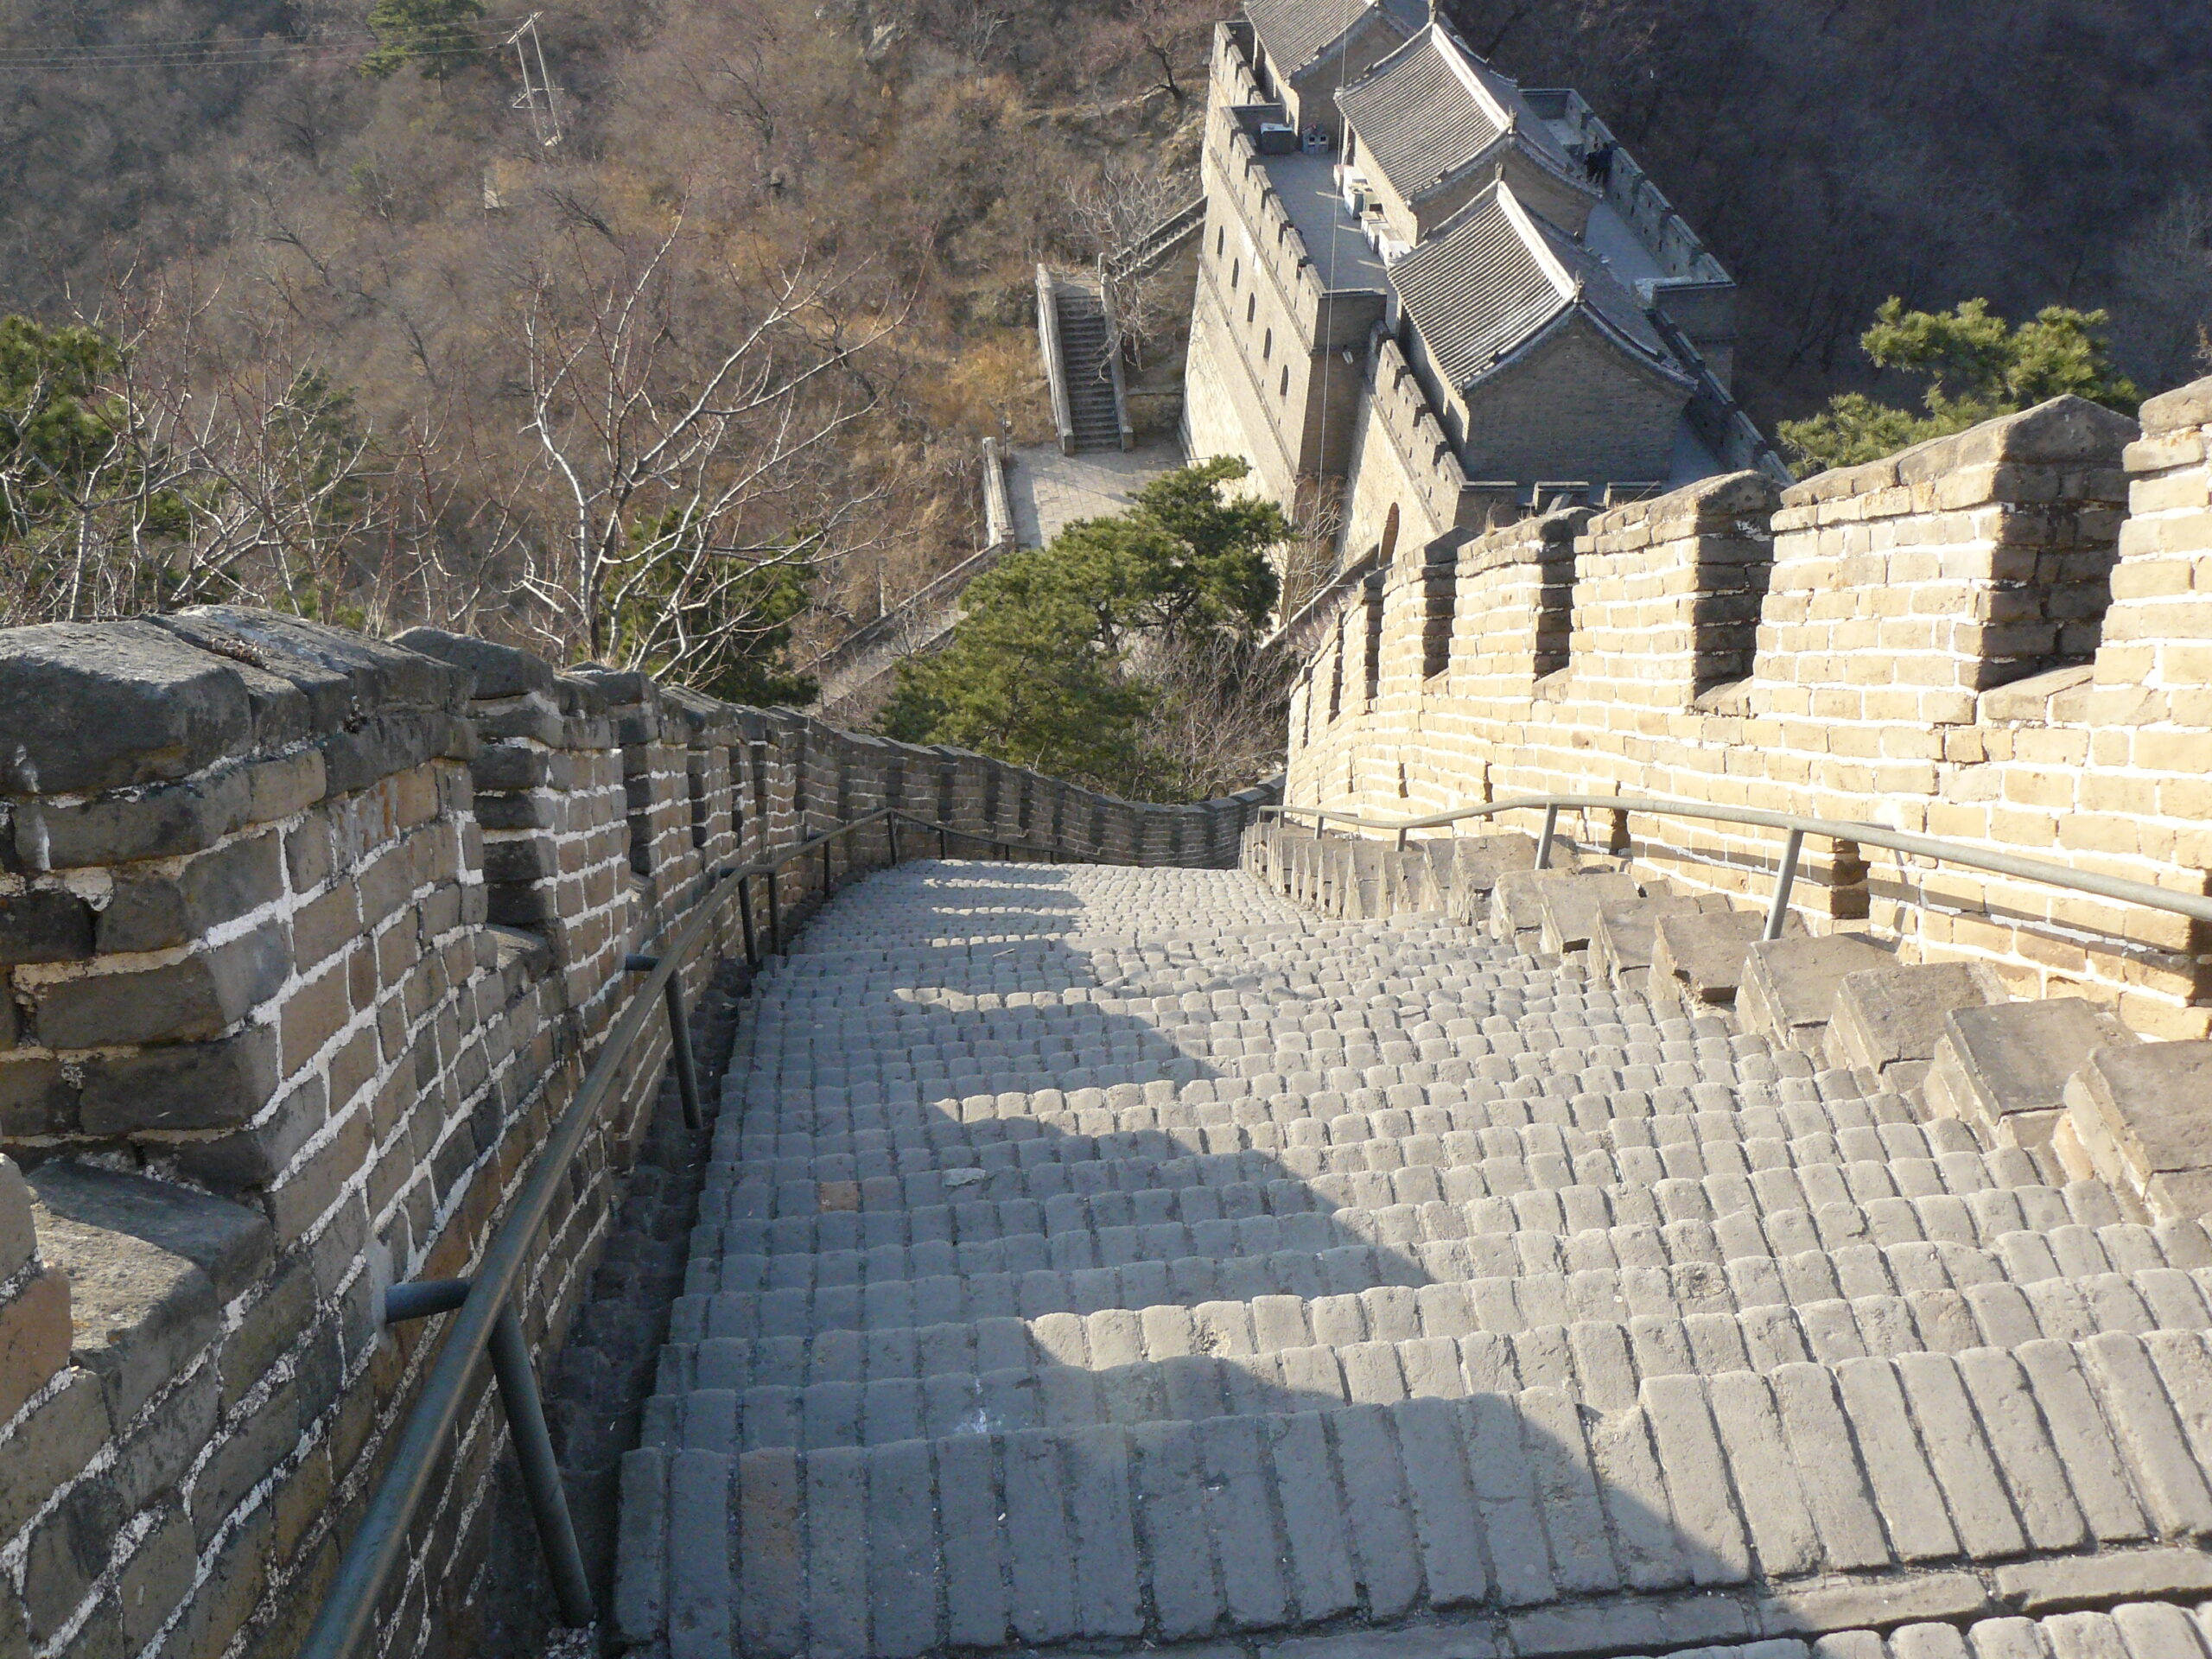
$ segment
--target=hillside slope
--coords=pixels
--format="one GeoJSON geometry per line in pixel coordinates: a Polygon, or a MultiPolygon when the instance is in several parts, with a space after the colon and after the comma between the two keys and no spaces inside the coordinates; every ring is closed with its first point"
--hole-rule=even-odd
{"type": "MultiPolygon", "coordinates": [[[[508,58],[494,49],[445,79],[363,79],[359,14],[327,0],[143,0],[94,14],[49,0],[0,0],[0,308],[59,320],[76,309],[143,334],[195,387],[320,374],[400,474],[418,471],[430,550],[385,603],[585,654],[625,623],[583,618],[543,553],[580,515],[532,425],[546,410],[588,426],[588,398],[540,399],[548,323],[588,336],[613,295],[652,276],[653,372],[677,380],[764,327],[781,364],[819,365],[803,407],[818,433],[748,507],[743,545],[806,548],[815,571],[794,645],[802,660],[974,549],[976,440],[1040,436],[1045,415],[1028,315],[1034,261],[1086,262],[1188,190],[1209,31],[1225,0],[673,0],[542,14],[564,137],[540,148],[508,58]],[[779,311],[773,297],[796,279],[803,302],[779,311]]],[[[2146,0],[2020,0],[1999,27],[1971,0],[1442,0],[1471,41],[1530,86],[1577,85],[1683,209],[1745,290],[1738,385],[1763,423],[1808,412],[1837,389],[1878,385],[1854,342],[1885,295],[1933,307],[1981,294],[2015,317],[2051,302],[2110,308],[2124,365],[2150,391],[2190,375],[2212,289],[2212,10],[2146,0]]],[[[596,546],[610,560],[650,526],[611,494],[596,546]]]]}

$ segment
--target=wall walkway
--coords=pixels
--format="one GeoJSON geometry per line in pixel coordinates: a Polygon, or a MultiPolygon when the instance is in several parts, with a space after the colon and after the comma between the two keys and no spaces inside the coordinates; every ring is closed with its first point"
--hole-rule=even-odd
{"type": "MultiPolygon", "coordinates": [[[[625,999],[624,955],[652,948],[716,868],[880,807],[1135,864],[1228,864],[1259,795],[1180,809],[1129,804],[956,751],[914,748],[841,732],[791,711],[734,709],[629,672],[560,671],[520,652],[424,629],[385,642],[257,611],[217,609],[124,622],[0,632],[0,1655],[290,1655],[427,1365],[437,1323],[383,1328],[381,1294],[398,1279],[466,1274],[625,999]]],[[[376,1629],[385,1654],[470,1652],[502,1420],[482,1395],[470,1402],[376,1629]]],[[[522,1316],[534,1350],[557,1346],[608,1228],[666,1056],[665,1025],[653,1023],[535,1254],[522,1316]]],[[[818,901],[823,872],[810,858],[784,873],[787,914],[818,901]]]]}

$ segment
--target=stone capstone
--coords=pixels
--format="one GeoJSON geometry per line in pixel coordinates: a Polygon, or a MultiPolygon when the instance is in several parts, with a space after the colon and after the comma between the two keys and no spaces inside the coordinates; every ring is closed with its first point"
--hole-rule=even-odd
{"type": "Polygon", "coordinates": [[[531,692],[552,693],[556,681],[556,671],[540,658],[520,649],[423,626],[396,635],[393,644],[465,671],[471,676],[474,700],[492,701],[521,696],[531,692]]]}
{"type": "Polygon", "coordinates": [[[54,794],[124,788],[182,779],[248,747],[252,736],[251,709],[245,685],[233,664],[190,645],[150,620],[82,625],[51,625],[0,632],[0,708],[8,710],[9,751],[0,758],[7,792],[54,794]]]}
{"type": "Polygon", "coordinates": [[[2064,1106],[2064,1087],[2099,1046],[2131,1040],[2125,1028],[2109,1014],[2079,998],[2055,998],[1948,1009],[1924,1088],[1928,1106],[1937,1114],[1976,1121],[2005,1144],[2047,1146],[2064,1106]]]}
{"type": "Polygon", "coordinates": [[[1917,1090],[1945,1029],[1945,1017],[1955,1009],[1979,1007],[2006,1000],[2006,993],[1992,971],[1980,964],[1951,963],[1871,968],[1846,974],[1839,982],[1822,1051],[1832,1065],[1859,1067],[1890,1082],[1901,1091],[1917,1090]]]}
{"type": "Polygon", "coordinates": [[[74,1324],[73,1360],[100,1375],[113,1421],[123,1423],[219,1336],[221,1307],[248,1287],[269,1263],[269,1227],[261,1216],[220,1198],[146,1179],[67,1163],[48,1163],[30,1173],[41,1255],[69,1276],[74,1324]]]}
{"type": "Polygon", "coordinates": [[[2133,1189],[2159,1217],[2195,1217],[2212,1213],[2212,1040],[2101,1046],[2065,1085],[2066,1114],[2054,1142],[2070,1169],[2133,1189]]]}
{"type": "Polygon", "coordinates": [[[1853,935],[1832,935],[1755,942],[1747,951],[1739,1006],[1747,1029],[1799,1048],[1817,1049],[1845,976],[1853,972],[1894,965],[1894,957],[1877,946],[1853,935]]]}

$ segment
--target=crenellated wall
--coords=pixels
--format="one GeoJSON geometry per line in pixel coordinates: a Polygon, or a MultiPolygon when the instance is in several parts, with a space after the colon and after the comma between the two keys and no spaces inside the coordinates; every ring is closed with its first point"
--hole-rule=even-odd
{"type": "MultiPolygon", "coordinates": [[[[1779,490],[1759,474],[1738,474],[1610,512],[1554,513],[1428,550],[1452,563],[1447,594],[1436,565],[1402,552],[1385,577],[1376,694],[1325,711],[1337,635],[1314,654],[1293,709],[1288,799],[1395,817],[1541,791],[1670,797],[1878,823],[2202,893],[2212,881],[2212,381],[2152,399],[2136,423],[2077,399],[2062,399],[1884,461],[1779,490]]],[[[2075,990],[2112,1004],[2144,1033],[2201,1038],[2212,1025],[2212,938],[2184,918],[1813,838],[1796,890],[1797,907],[1816,928],[1852,927],[1896,939],[1907,957],[1980,959],[2025,993],[2075,990]]],[[[1628,835],[1642,863],[1681,885],[1764,901],[1779,855],[1778,834],[1606,813],[1573,827],[1602,846],[1628,835]]]]}
{"type": "MultiPolygon", "coordinates": [[[[736,709],[632,673],[556,670],[519,651],[426,629],[381,642],[264,612],[219,609],[0,635],[0,1655],[289,1655],[427,1364],[436,1323],[382,1327],[382,1292],[397,1279],[467,1274],[626,998],[624,955],[649,949],[698,895],[711,872],[888,804],[926,818],[1123,861],[1227,864],[1262,793],[1180,809],[1129,804],[963,753],[845,734],[791,711],[736,709]]],[[[470,1402],[377,1629],[388,1655],[468,1651],[502,1420],[482,1395],[470,1402]]],[[[556,1344],[609,1224],[668,1051],[665,1026],[652,1022],[531,1256],[524,1324],[536,1349],[556,1344]]],[[[820,898],[823,865],[808,857],[784,872],[786,917],[820,898]]],[[[881,839],[835,859],[833,879],[888,855],[881,839]]]]}

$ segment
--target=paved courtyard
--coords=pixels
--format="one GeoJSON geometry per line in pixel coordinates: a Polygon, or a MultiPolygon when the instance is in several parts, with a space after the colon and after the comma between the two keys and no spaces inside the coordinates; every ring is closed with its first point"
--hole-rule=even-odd
{"type": "Polygon", "coordinates": [[[1143,485],[1184,463],[1179,446],[1172,441],[1128,451],[1096,451],[1066,457],[1053,444],[1014,450],[1008,456],[1007,485],[1018,543],[1024,546],[1042,546],[1067,524],[1079,518],[1112,515],[1124,511],[1143,485]]]}

